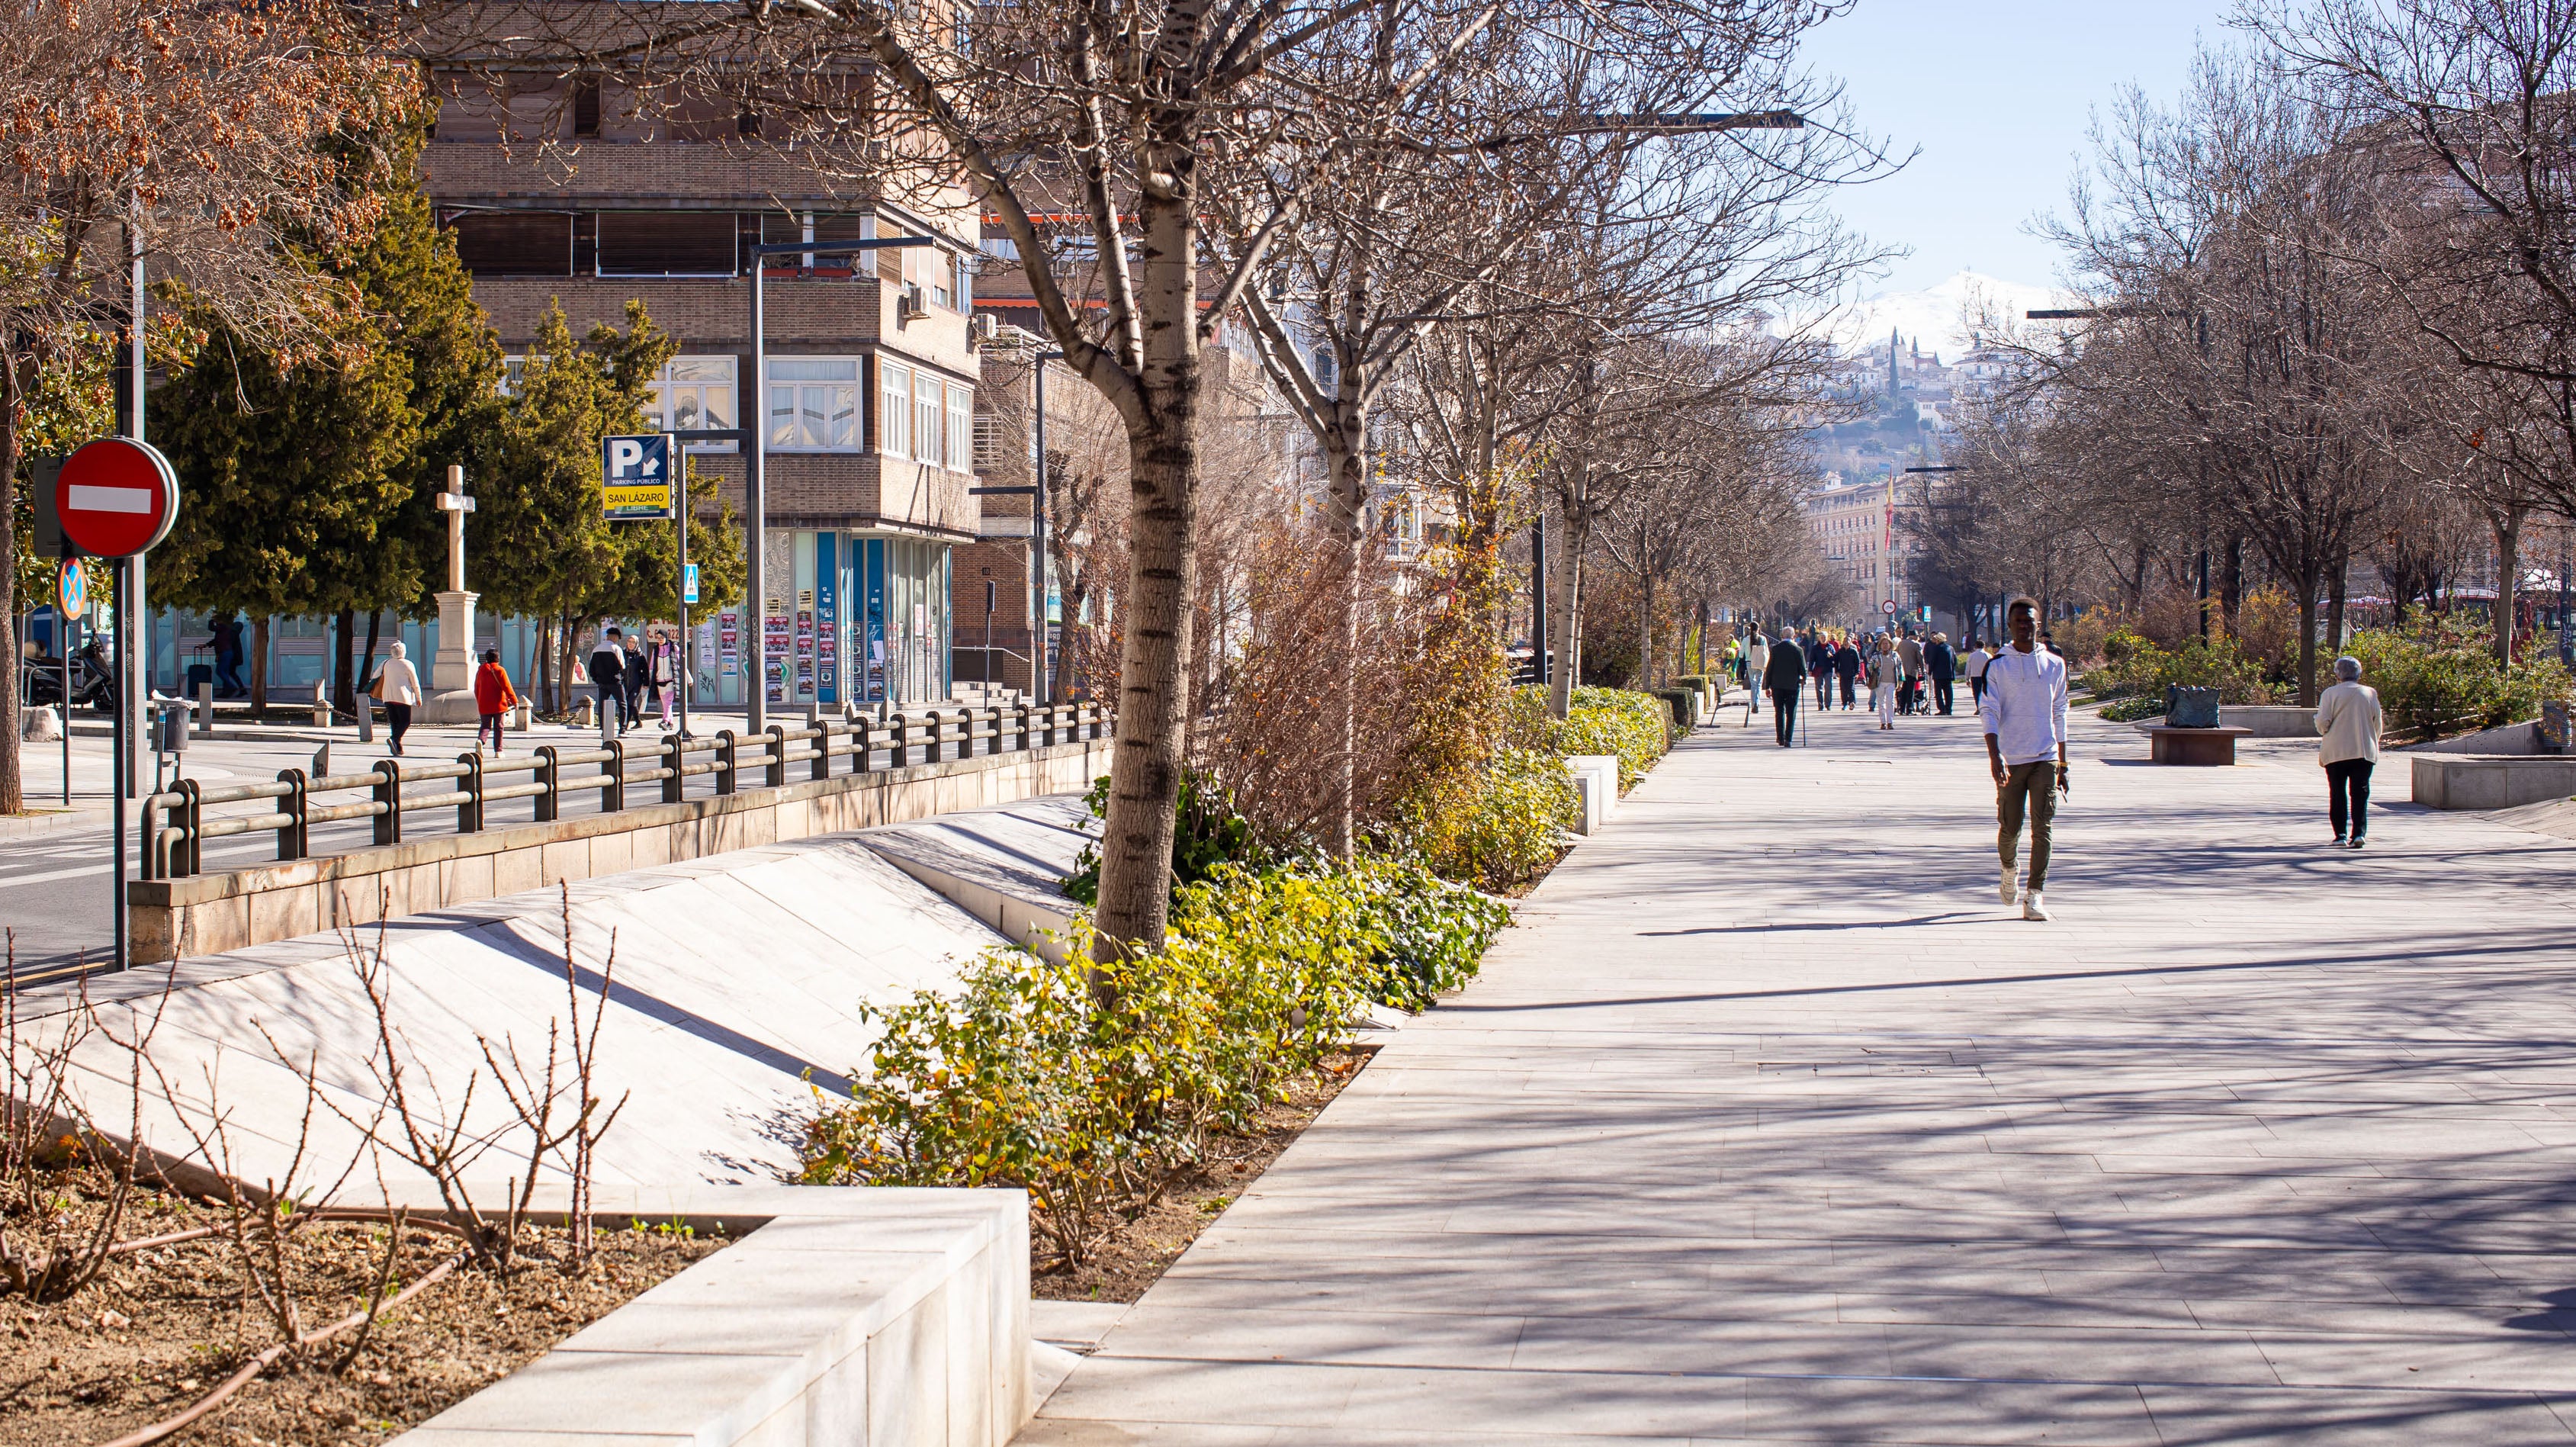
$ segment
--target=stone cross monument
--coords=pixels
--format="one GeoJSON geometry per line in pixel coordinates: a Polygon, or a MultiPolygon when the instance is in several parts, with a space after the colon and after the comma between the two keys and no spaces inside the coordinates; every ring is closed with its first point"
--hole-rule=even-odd
{"type": "Polygon", "coordinates": [[[435,497],[436,508],[447,514],[448,534],[447,588],[435,594],[439,607],[439,640],[423,722],[469,721],[477,715],[473,701],[475,610],[479,594],[465,591],[464,554],[465,515],[475,510],[475,500],[465,494],[464,468],[453,464],[448,468],[447,487],[435,497]]]}

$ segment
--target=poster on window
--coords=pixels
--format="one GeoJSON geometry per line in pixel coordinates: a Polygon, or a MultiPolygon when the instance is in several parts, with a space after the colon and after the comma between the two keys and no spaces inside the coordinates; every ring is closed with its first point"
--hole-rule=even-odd
{"type": "Polygon", "coordinates": [[[792,621],[784,609],[768,613],[763,620],[763,672],[766,700],[771,703],[782,703],[786,700],[792,621]]]}
{"type": "MultiPolygon", "coordinates": [[[[799,697],[813,697],[815,684],[815,615],[812,607],[800,607],[795,615],[795,633],[794,648],[796,692],[799,697]]],[[[810,601],[811,594],[806,594],[805,601],[810,601]]]]}
{"type": "Polygon", "coordinates": [[[731,678],[739,676],[740,638],[740,619],[737,610],[727,609],[720,613],[716,627],[717,651],[723,677],[731,678]]]}

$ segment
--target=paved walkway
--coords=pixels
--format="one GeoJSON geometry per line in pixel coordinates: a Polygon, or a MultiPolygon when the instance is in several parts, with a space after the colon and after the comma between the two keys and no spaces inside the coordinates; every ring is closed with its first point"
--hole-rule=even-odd
{"type": "Polygon", "coordinates": [[[2363,856],[2326,849],[2319,770],[2281,758],[2228,771],[2151,769],[2138,734],[2087,720],[2044,926],[2005,919],[1994,892],[1991,794],[1972,720],[1905,719],[1892,737],[1840,712],[1815,720],[1810,749],[1774,748],[1767,719],[1690,740],[1538,891],[1473,988],[1408,1029],[1071,1375],[1022,1443],[1369,1447],[1653,1441],[2521,1443],[2570,1441],[2576,1385],[2576,845],[2471,817],[2389,810],[2363,856]]]}

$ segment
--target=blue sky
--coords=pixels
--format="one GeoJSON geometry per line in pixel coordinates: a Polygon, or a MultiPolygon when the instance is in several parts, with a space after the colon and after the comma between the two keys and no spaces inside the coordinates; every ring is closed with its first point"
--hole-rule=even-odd
{"type": "Polygon", "coordinates": [[[2064,210],[2067,182],[2083,150],[2091,112],[2131,80],[2163,99],[2179,91],[2197,36],[2224,43],[2233,0],[1862,0],[1854,10],[1814,31],[1804,54],[1817,70],[1842,78],[1860,125],[1890,140],[1898,155],[1919,146],[1921,154],[1897,177],[1842,193],[1838,208],[1850,224],[1874,239],[1912,248],[1883,284],[1895,290],[1919,290],[1966,267],[2009,281],[2047,285],[2057,273],[2054,250],[2022,229],[2036,212],[2064,210]]]}

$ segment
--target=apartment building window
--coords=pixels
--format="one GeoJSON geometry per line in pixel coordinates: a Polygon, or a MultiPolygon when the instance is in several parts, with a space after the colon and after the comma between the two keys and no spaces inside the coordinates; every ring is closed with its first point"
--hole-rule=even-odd
{"type": "Polygon", "coordinates": [[[733,276],[737,270],[738,221],[733,212],[603,212],[598,214],[597,273],[602,276],[733,276]]]}
{"type": "Polygon", "coordinates": [[[951,383],[946,386],[947,410],[947,466],[952,470],[963,472],[969,470],[974,456],[975,428],[972,389],[964,385],[951,383]]]}
{"type": "Polygon", "coordinates": [[[573,273],[574,248],[573,215],[563,212],[469,212],[455,216],[450,223],[460,262],[468,271],[478,275],[568,276],[573,273]]]}
{"type": "Polygon", "coordinates": [[[769,447],[784,451],[854,451],[859,449],[860,364],[856,358],[780,358],[768,362],[769,447]]]}
{"type": "Polygon", "coordinates": [[[602,122],[602,82],[598,76],[579,76],[573,81],[572,102],[572,134],[580,140],[600,137],[602,122]]]}
{"type": "Polygon", "coordinates": [[[937,465],[944,461],[943,385],[938,377],[925,372],[915,375],[915,412],[914,455],[917,460],[937,465]]]}
{"type": "Polygon", "coordinates": [[[911,369],[880,357],[878,364],[880,379],[880,407],[878,444],[881,451],[894,456],[907,456],[910,451],[910,395],[912,384],[911,369]]]}
{"type": "MultiPolygon", "coordinates": [[[[648,386],[654,399],[652,413],[664,430],[732,429],[736,425],[736,359],[730,356],[683,356],[672,359],[648,386]]],[[[694,451],[735,451],[735,444],[728,442],[700,442],[687,445],[694,451]]]]}

